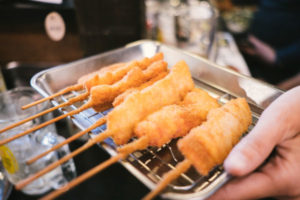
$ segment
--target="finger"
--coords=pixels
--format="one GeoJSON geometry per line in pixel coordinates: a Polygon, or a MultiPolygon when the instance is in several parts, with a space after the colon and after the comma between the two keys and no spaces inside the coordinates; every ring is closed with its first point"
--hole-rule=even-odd
{"type": "Polygon", "coordinates": [[[248,54],[253,56],[257,54],[255,49],[251,47],[246,47],[242,49],[243,51],[244,52],[248,54]]]}
{"type": "Polygon", "coordinates": [[[239,178],[234,179],[229,182],[225,185],[208,199],[209,200],[217,200],[221,199],[224,200],[228,199],[232,200],[251,199],[258,199],[266,197],[275,196],[276,190],[274,183],[271,178],[267,175],[263,173],[259,172],[257,172],[247,176],[239,178]]]}
{"type": "Polygon", "coordinates": [[[250,35],[248,38],[249,42],[256,47],[260,46],[262,43],[262,41],[255,37],[256,36],[250,35]]]}

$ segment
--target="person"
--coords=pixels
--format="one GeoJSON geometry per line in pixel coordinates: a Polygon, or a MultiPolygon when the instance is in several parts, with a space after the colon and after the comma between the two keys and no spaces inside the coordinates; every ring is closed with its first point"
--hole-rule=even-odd
{"type": "Polygon", "coordinates": [[[284,89],[286,89],[300,84],[300,6],[300,1],[296,0],[261,0],[260,2],[258,11],[254,15],[249,31],[249,36],[246,43],[242,43],[241,48],[249,65],[250,70],[253,76],[264,80],[272,84],[278,85],[284,89]],[[288,84],[284,84],[284,82],[290,79],[294,80],[288,84]]]}
{"type": "Polygon", "coordinates": [[[249,134],[244,137],[232,150],[224,163],[224,168],[229,174],[233,175],[234,178],[222,187],[213,195],[208,200],[224,200],[228,199],[232,200],[253,199],[257,199],[271,197],[286,199],[300,199],[300,108],[300,85],[286,92],[279,97],[265,109],[256,125],[249,134]]]}

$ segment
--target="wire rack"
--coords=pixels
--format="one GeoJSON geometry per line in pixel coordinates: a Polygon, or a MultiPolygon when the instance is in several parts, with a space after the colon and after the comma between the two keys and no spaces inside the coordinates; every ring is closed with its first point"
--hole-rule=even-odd
{"type": "MultiPolygon", "coordinates": [[[[156,185],[165,173],[175,168],[176,164],[183,160],[184,158],[177,148],[176,144],[177,142],[177,138],[159,148],[153,147],[149,147],[145,150],[137,151],[131,154],[123,161],[120,163],[130,165],[134,172],[138,177],[138,178],[142,176],[142,181],[151,189],[156,185]]],[[[181,174],[181,176],[171,183],[165,191],[167,192],[184,194],[189,193],[197,193],[206,189],[222,175],[224,175],[224,171],[222,165],[216,167],[206,176],[202,176],[192,167],[185,173],[181,174]]],[[[96,112],[91,108],[71,117],[75,124],[82,130],[87,128],[101,118],[108,114],[111,109],[105,111],[100,113],[96,112]]],[[[219,103],[223,104],[235,97],[230,94],[226,93],[206,84],[195,80],[197,86],[207,91],[212,96],[218,99],[219,103]]],[[[99,144],[104,149],[113,156],[117,154],[117,147],[111,138],[109,138],[99,144]]],[[[54,99],[52,104],[57,105],[67,101],[71,98],[80,95],[83,91],[74,91],[72,92],[54,99]]],[[[76,109],[88,101],[87,100],[80,102],[78,102],[68,107],[60,109],[61,111],[66,113],[76,109]]],[[[103,132],[106,128],[105,124],[88,133],[92,137],[103,132]]],[[[253,112],[253,124],[250,126],[248,131],[252,129],[258,118],[258,114],[253,112]]],[[[250,105],[251,109],[255,109],[251,103],[250,105]]]]}

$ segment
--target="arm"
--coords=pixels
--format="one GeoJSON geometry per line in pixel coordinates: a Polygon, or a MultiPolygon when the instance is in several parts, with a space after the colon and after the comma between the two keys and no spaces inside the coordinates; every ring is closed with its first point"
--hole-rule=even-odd
{"type": "Polygon", "coordinates": [[[275,49],[269,45],[252,35],[250,35],[248,39],[250,43],[249,47],[245,47],[244,46],[243,51],[251,55],[259,57],[262,61],[273,66],[276,66],[286,68],[292,68],[299,67],[300,65],[300,40],[296,41],[292,44],[285,47],[279,49],[275,49]]]}
{"type": "Polygon", "coordinates": [[[300,73],[296,74],[298,75],[293,76],[293,77],[286,80],[278,84],[277,87],[281,88],[279,89],[287,90],[300,85],[300,73]]]}

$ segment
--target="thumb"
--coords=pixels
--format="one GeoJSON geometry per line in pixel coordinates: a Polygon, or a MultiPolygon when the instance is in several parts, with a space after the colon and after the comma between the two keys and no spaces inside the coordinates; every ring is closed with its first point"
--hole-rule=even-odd
{"type": "Polygon", "coordinates": [[[300,130],[299,115],[300,109],[299,105],[300,93],[300,85],[282,95],[271,104],[262,114],[254,129],[235,146],[224,163],[225,170],[231,174],[237,176],[242,176],[254,170],[263,163],[273,150],[275,146],[285,139],[291,137],[300,130]]]}
{"type": "Polygon", "coordinates": [[[235,176],[241,176],[245,175],[254,170],[263,163],[265,159],[269,156],[278,142],[279,138],[275,136],[276,130],[272,131],[272,126],[275,130],[273,120],[267,119],[263,119],[267,117],[261,116],[261,117],[257,124],[250,133],[243,138],[233,149],[227,158],[224,163],[224,167],[227,172],[235,176]]]}
{"type": "Polygon", "coordinates": [[[260,172],[256,172],[246,176],[233,179],[226,184],[219,190],[209,198],[207,199],[210,200],[231,200],[252,199],[259,199],[271,196],[275,196],[278,191],[274,182],[272,178],[266,174],[260,172]]]}

